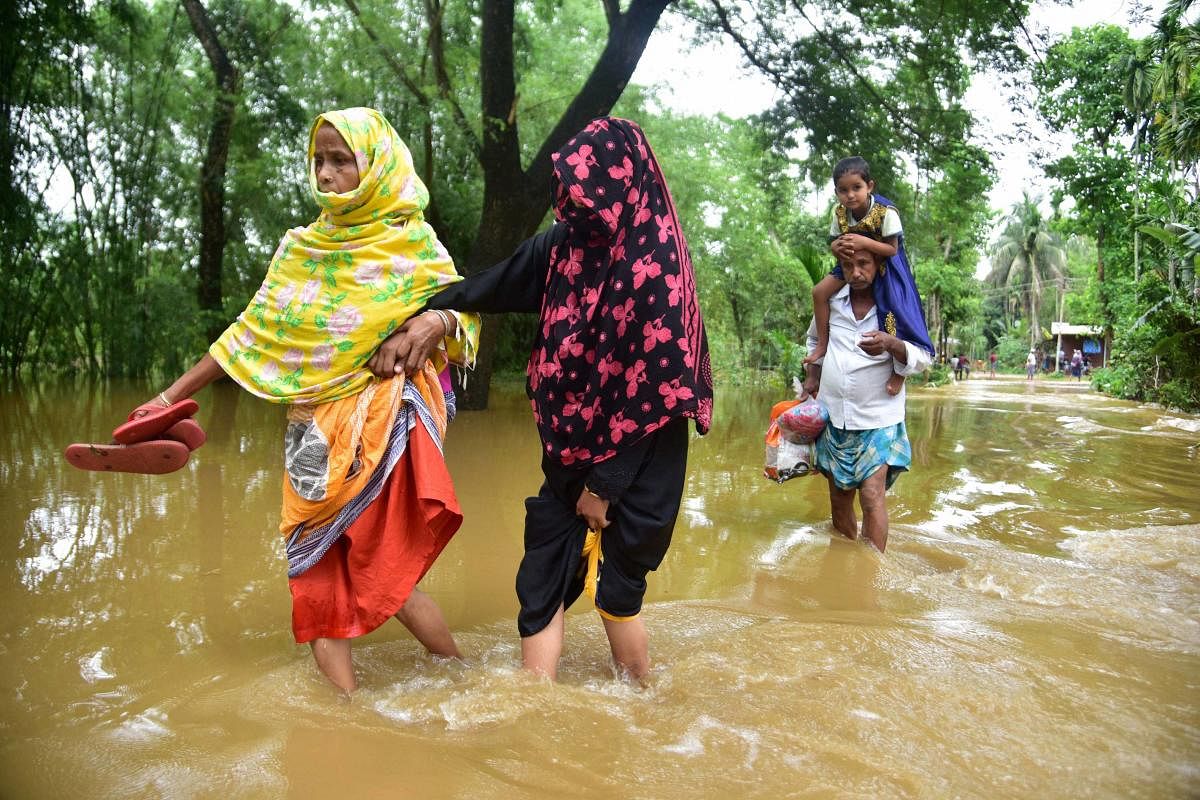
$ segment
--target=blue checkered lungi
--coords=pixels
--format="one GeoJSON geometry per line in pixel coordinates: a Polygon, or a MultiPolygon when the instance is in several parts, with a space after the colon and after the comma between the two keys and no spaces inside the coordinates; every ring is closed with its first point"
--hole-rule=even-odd
{"type": "Polygon", "coordinates": [[[888,469],[886,484],[889,488],[902,471],[907,471],[911,463],[911,449],[904,421],[888,427],[864,430],[847,430],[828,425],[817,440],[815,450],[816,468],[832,479],[837,487],[843,489],[856,489],[881,466],[886,464],[888,469]]]}

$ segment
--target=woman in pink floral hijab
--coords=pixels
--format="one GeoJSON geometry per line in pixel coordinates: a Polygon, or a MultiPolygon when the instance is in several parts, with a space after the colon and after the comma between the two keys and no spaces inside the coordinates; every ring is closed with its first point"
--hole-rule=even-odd
{"type": "MultiPolygon", "coordinates": [[[[512,311],[539,313],[540,321],[527,370],[527,386],[542,443],[544,483],[537,495],[526,500],[525,552],[517,577],[524,667],[554,678],[563,641],[565,609],[586,590],[603,620],[616,663],[626,673],[640,679],[649,669],[647,637],[640,615],[648,572],[657,568],[667,551],[682,495],[689,435],[685,419],[692,418],[701,435],[710,428],[713,392],[709,357],[688,248],[665,180],[641,128],[628,120],[600,117],[555,152],[552,188],[557,224],[523,243],[510,258],[438,293],[427,307],[492,313],[512,311]]],[[[411,341],[395,338],[383,347],[408,350],[419,337],[415,330],[411,341]]]]}

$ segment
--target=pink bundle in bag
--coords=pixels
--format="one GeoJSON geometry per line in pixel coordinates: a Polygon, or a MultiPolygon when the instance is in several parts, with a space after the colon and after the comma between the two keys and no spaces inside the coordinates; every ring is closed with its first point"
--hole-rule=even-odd
{"type": "Polygon", "coordinates": [[[788,441],[797,442],[810,442],[815,440],[823,430],[828,421],[828,413],[815,398],[808,397],[782,413],[776,418],[782,434],[788,441]]]}

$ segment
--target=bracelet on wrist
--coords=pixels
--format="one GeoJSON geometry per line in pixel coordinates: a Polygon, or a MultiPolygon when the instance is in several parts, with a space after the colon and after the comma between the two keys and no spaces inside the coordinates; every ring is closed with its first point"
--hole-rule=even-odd
{"type": "Polygon", "coordinates": [[[164,392],[160,392],[158,399],[163,405],[165,407],[169,407],[174,404],[167,397],[164,390],[164,392]]]}
{"type": "Polygon", "coordinates": [[[443,310],[433,309],[432,312],[436,315],[443,325],[443,336],[450,336],[450,323],[447,315],[443,310]]]}

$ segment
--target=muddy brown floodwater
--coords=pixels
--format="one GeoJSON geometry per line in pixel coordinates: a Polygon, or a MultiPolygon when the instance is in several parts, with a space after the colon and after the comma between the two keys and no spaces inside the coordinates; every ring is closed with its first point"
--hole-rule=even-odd
{"type": "Polygon", "coordinates": [[[1066,384],[974,380],[910,394],[908,422],[915,462],[891,492],[892,532],[886,557],[831,535],[824,480],[799,478],[779,487],[761,478],[763,419],[779,392],[722,389],[712,435],[693,440],[685,502],[668,559],[651,580],[645,616],[656,666],[649,687],[638,690],[611,678],[601,627],[586,609],[570,615],[560,684],[550,685],[520,673],[513,579],[521,551],[523,500],[539,484],[537,435],[520,390],[498,391],[489,412],[462,414],[451,427],[446,454],[468,519],[422,585],[444,608],[469,664],[430,659],[395,622],[366,637],[355,650],[362,690],[340,701],[289,634],[290,604],[277,534],[281,411],[222,386],[198,396],[211,441],[178,473],[161,477],[86,473],[71,469],[59,454],[66,443],[100,436],[147,393],[143,387],[110,383],[104,391],[56,382],[3,390],[0,406],[0,505],[6,525],[0,544],[0,797],[65,797],[778,798],[791,797],[1195,797],[1200,781],[1200,419],[1105,398],[1066,384]]]}

